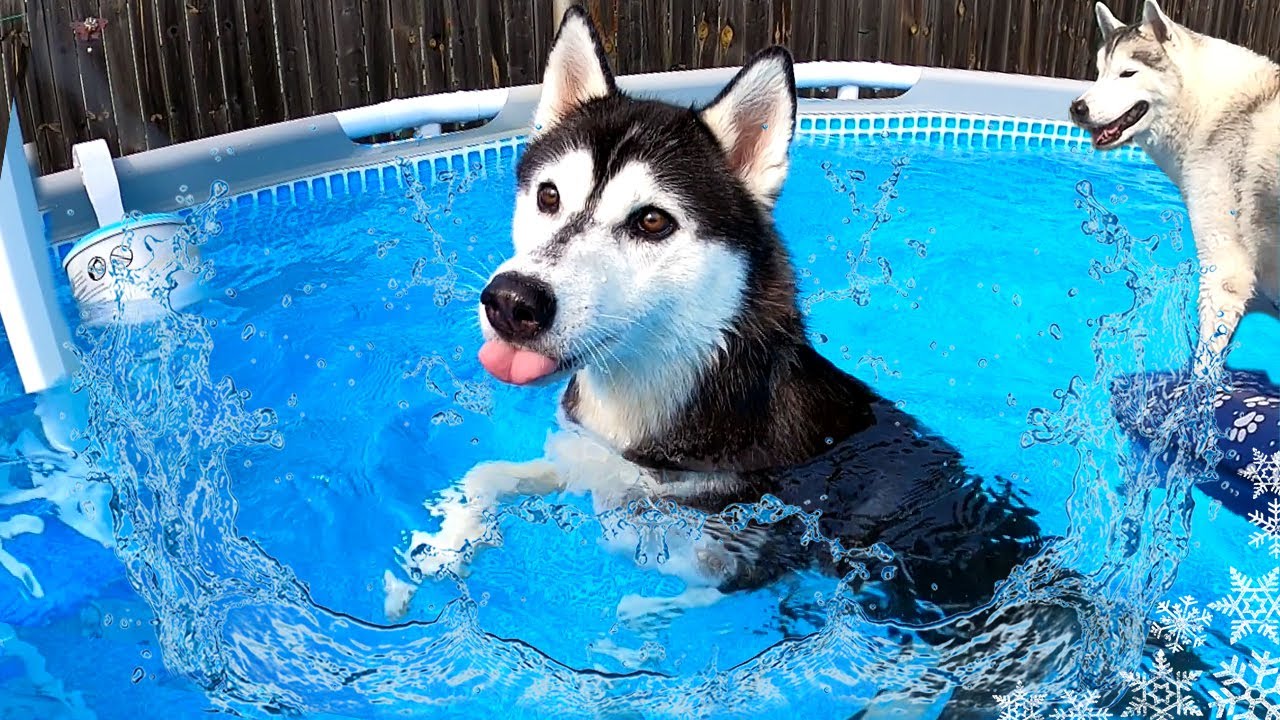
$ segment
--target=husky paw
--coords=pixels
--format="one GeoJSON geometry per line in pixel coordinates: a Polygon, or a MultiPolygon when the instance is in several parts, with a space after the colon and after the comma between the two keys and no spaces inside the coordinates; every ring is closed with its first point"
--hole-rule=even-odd
{"type": "Polygon", "coordinates": [[[391,571],[384,571],[383,586],[385,594],[384,603],[384,614],[393,621],[399,620],[407,613],[413,597],[418,587],[395,576],[391,571]]]}
{"type": "Polygon", "coordinates": [[[449,574],[464,578],[470,573],[468,563],[469,557],[481,547],[482,534],[467,536],[445,532],[432,533],[414,532],[407,556],[410,567],[418,571],[425,579],[449,574]]]}

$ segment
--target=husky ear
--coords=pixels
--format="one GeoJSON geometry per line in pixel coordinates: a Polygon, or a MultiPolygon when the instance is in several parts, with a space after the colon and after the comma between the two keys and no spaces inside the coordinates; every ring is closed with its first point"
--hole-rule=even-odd
{"type": "Polygon", "coordinates": [[[771,208],[787,174],[789,145],[792,137],[796,111],[796,96],[792,57],[786,49],[774,46],[757,53],[699,116],[720,142],[730,167],[759,201],[771,208]]]}
{"type": "Polygon", "coordinates": [[[602,46],[588,14],[579,6],[573,5],[566,10],[549,56],[543,80],[540,100],[534,115],[534,133],[545,131],[555,125],[576,108],[592,100],[608,97],[617,89],[602,46]]]}
{"type": "Polygon", "coordinates": [[[1144,5],[1143,20],[1152,30],[1156,40],[1162,44],[1177,39],[1180,33],[1180,27],[1166,15],[1155,0],[1146,0],[1144,5]]]}
{"type": "Polygon", "coordinates": [[[1108,39],[1118,30],[1126,25],[1118,20],[1106,4],[1098,1],[1095,5],[1095,12],[1097,23],[1101,31],[1104,41],[1108,39]]]}

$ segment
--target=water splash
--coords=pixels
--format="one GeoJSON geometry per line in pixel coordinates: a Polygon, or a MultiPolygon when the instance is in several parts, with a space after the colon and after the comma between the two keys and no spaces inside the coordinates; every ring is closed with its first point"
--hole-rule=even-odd
{"type": "MultiPolygon", "coordinates": [[[[872,285],[890,286],[900,297],[908,297],[908,289],[897,285],[891,264],[886,256],[873,254],[873,239],[876,233],[895,216],[889,207],[898,197],[898,187],[909,164],[908,157],[898,157],[891,161],[893,169],[888,177],[876,188],[880,195],[874,206],[867,207],[858,200],[856,186],[867,179],[866,171],[850,170],[845,173],[847,184],[830,162],[823,162],[822,168],[834,191],[847,195],[850,205],[850,215],[854,218],[870,218],[870,222],[843,257],[849,268],[845,276],[847,287],[833,290],[821,289],[801,299],[801,309],[808,315],[818,303],[850,299],[861,307],[870,304],[872,285]],[[866,269],[874,267],[872,274],[864,274],[866,269]]],[[[833,247],[844,244],[836,236],[828,236],[833,247]]],[[[918,250],[921,257],[925,254],[922,245],[918,250]]],[[[844,224],[850,224],[850,218],[844,218],[844,224]]]]}
{"type": "MultiPolygon", "coordinates": [[[[572,670],[519,640],[498,638],[479,626],[478,607],[464,582],[434,620],[393,625],[373,624],[315,603],[304,581],[238,529],[231,455],[245,450],[279,448],[284,441],[271,408],[252,408],[252,398],[231,379],[210,377],[210,322],[169,308],[151,323],[81,330],[77,389],[89,407],[82,450],[95,481],[110,487],[114,545],[135,590],[154,611],[165,665],[199,684],[220,709],[285,713],[334,712],[369,717],[397,714],[405,705],[436,709],[476,702],[507,715],[554,706],[566,716],[645,711],[652,716],[695,717],[715,714],[855,710],[873,700],[936,704],[982,678],[996,677],[1026,657],[1021,648],[1000,646],[991,652],[902,641],[913,630],[868,622],[856,590],[871,575],[866,560],[891,560],[893,548],[845,548],[820,534],[815,515],[772,499],[728,509],[712,518],[734,529],[753,523],[799,522],[808,543],[821,543],[848,560],[852,570],[819,599],[826,616],[819,631],[770,646],[748,661],[725,669],[715,663],[679,678],[647,672],[620,674],[572,670]]],[[[1059,406],[1031,410],[1025,445],[1069,445],[1079,457],[1070,503],[1068,540],[1014,575],[986,613],[995,617],[1031,603],[1054,603],[1078,617],[1084,636],[1070,648],[1051,644],[1038,650],[1060,656],[1046,687],[1115,687],[1115,668],[1132,667],[1141,649],[1146,613],[1164,593],[1187,546],[1189,495],[1202,466],[1180,449],[1168,476],[1136,449],[1123,457],[1124,494],[1115,493],[1103,454],[1126,442],[1106,409],[1108,380],[1136,346],[1141,367],[1149,316],[1163,286],[1185,287],[1184,269],[1164,270],[1150,258],[1158,240],[1130,238],[1115,216],[1082,185],[1078,206],[1089,216],[1082,229],[1113,253],[1089,270],[1094,277],[1123,276],[1135,299],[1131,307],[1096,319],[1093,345],[1097,369],[1091,381],[1075,378],[1055,394],[1059,406]]],[[[631,506],[626,522],[648,542],[639,560],[662,562],[670,536],[696,537],[709,519],[670,504],[631,506]]],[[[574,535],[602,520],[538,498],[504,509],[495,521],[548,524],[574,535]]],[[[431,373],[443,367],[454,396],[488,412],[493,398],[454,374],[442,356],[427,356],[406,377],[420,375],[435,393],[450,393],[431,373]]],[[[1165,447],[1206,447],[1206,419],[1191,400],[1165,428],[1165,447]]],[[[902,163],[872,213],[877,219],[851,256],[850,288],[822,299],[857,298],[861,267],[871,261],[870,232],[888,220],[886,209],[902,163]]],[[[191,214],[201,242],[219,231],[214,218],[226,205],[225,190],[216,187],[211,200],[191,214]]],[[[1172,328],[1186,325],[1176,306],[1161,317],[1172,328]]],[[[925,629],[935,631],[975,621],[961,616],[925,629]]],[[[453,254],[437,247],[447,285],[453,254]]]]}

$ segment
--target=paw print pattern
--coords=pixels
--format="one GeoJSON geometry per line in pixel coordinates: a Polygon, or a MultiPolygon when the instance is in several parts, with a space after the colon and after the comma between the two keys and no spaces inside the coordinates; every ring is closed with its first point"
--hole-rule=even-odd
{"type": "Polygon", "coordinates": [[[1258,412],[1250,410],[1246,410],[1234,420],[1233,425],[1227,432],[1227,437],[1230,441],[1238,443],[1243,441],[1251,434],[1257,431],[1260,424],[1265,421],[1265,416],[1258,412]]]}

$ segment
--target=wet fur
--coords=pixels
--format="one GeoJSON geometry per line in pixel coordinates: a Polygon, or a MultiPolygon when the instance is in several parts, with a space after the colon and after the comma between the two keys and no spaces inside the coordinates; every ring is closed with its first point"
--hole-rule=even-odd
{"type": "MultiPolygon", "coordinates": [[[[798,303],[793,268],[770,215],[792,130],[786,126],[782,157],[747,158],[726,139],[727,116],[629,98],[617,92],[604,67],[608,95],[581,97],[572,109],[538,111],[542,121],[517,170],[518,194],[528,196],[544,169],[583,149],[590,151],[593,179],[578,212],[535,240],[526,235],[540,220],[517,208],[517,254],[502,268],[537,274],[552,287],[575,285],[588,271],[565,264],[593,262],[591,253],[613,253],[630,239],[596,227],[590,217],[613,178],[640,163],[697,230],[685,252],[714,252],[734,260],[722,273],[737,285],[723,295],[737,303],[732,312],[715,316],[719,301],[658,311],[662,297],[638,305],[657,326],[638,330],[624,322],[616,332],[636,332],[631,349],[664,348],[660,364],[642,355],[573,354],[591,330],[573,323],[539,348],[573,359],[561,404],[564,430],[550,437],[545,458],[528,463],[490,463],[479,465],[432,507],[444,523],[440,532],[414,534],[409,562],[424,573],[462,566],[482,541],[484,510],[517,495],[588,491],[601,511],[638,499],[674,501],[712,515],[702,537],[663,570],[684,576],[696,594],[685,606],[714,601],[719,593],[762,587],[800,569],[816,567],[839,578],[854,568],[835,564],[825,546],[801,543],[802,525],[794,519],[734,532],[716,515],[735,503],[754,504],[769,494],[809,512],[820,510],[822,532],[851,549],[885,542],[896,557],[873,567],[863,588],[870,616],[901,621],[927,621],[980,608],[1015,567],[1036,555],[1043,543],[1033,512],[1006,481],[987,482],[969,473],[958,450],[862,382],[840,370],[810,345],[798,303]],[[691,337],[692,350],[670,350],[663,336],[691,337]],[[888,564],[897,568],[892,577],[880,574],[888,564]],[[587,249],[583,233],[596,233],[587,249]],[[633,406],[615,407],[622,397],[633,406]]],[[[789,122],[794,122],[794,95],[789,56],[777,48],[757,55],[740,79],[764,63],[782,64],[789,93],[789,122]]],[[[1037,621],[1044,635],[1071,635],[1071,613],[1051,611],[1037,621]]],[[[398,591],[387,605],[393,616],[405,611],[409,594],[398,591]]],[[[1005,610],[994,612],[1010,628],[1031,616],[1005,610]]],[[[763,137],[753,146],[766,156],[777,137],[763,137]]],[[[940,631],[938,642],[960,642],[954,631],[940,631]]],[[[590,24],[575,10],[565,21],[590,24]]],[[[974,619],[975,632],[994,632],[974,619]]],[[[989,687],[976,704],[990,701],[989,687]]],[[[582,85],[601,86],[599,76],[582,85]]],[[[1020,634],[1012,643],[1034,641],[1020,634]]]]}

